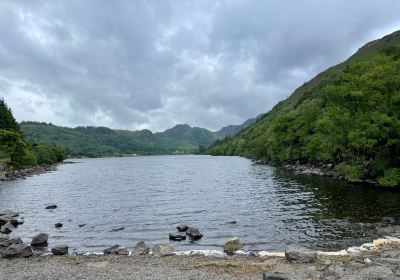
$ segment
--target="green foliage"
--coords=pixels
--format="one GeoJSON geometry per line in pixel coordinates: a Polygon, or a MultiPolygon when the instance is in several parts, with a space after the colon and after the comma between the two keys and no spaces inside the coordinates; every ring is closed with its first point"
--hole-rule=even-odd
{"type": "Polygon", "coordinates": [[[43,163],[52,164],[63,161],[66,157],[64,152],[60,149],[52,146],[40,144],[32,144],[26,141],[22,136],[20,132],[19,127],[12,115],[11,111],[7,106],[3,100],[0,100],[0,114],[2,118],[0,120],[0,153],[2,161],[5,160],[9,164],[15,168],[21,168],[27,166],[32,166],[43,163]]]}
{"type": "MultiPolygon", "coordinates": [[[[299,88],[286,100],[277,105],[259,121],[234,137],[215,142],[207,151],[213,155],[240,155],[256,159],[267,159],[278,163],[299,161],[303,163],[319,164],[323,163],[342,164],[342,170],[349,179],[355,179],[362,175],[373,178],[382,177],[380,182],[395,183],[393,168],[400,168],[400,49],[398,45],[387,46],[379,41],[371,45],[377,47],[370,50],[370,46],[361,49],[359,53],[344,63],[331,68],[299,88]]],[[[400,43],[397,39],[385,41],[400,43]]]]}
{"type": "Polygon", "coordinates": [[[379,184],[383,186],[393,187],[398,186],[400,186],[400,169],[398,168],[388,168],[390,169],[386,169],[384,173],[384,176],[379,178],[378,181],[379,184]]]}
{"type": "Polygon", "coordinates": [[[359,179],[360,177],[363,173],[363,171],[360,165],[350,164],[344,164],[339,167],[339,171],[343,174],[345,175],[346,179],[351,180],[359,179]]]}
{"type": "Polygon", "coordinates": [[[14,131],[19,132],[19,128],[18,124],[14,118],[12,114],[11,110],[7,105],[3,99],[0,99],[0,128],[1,130],[14,131]]]}
{"type": "Polygon", "coordinates": [[[184,153],[197,153],[199,145],[207,146],[211,144],[214,139],[213,133],[205,129],[193,127],[186,125],[178,125],[164,132],[157,133],[153,133],[149,130],[134,131],[120,130],[114,130],[103,127],[85,127],[69,128],[56,126],[51,124],[34,122],[22,122],[20,125],[25,136],[31,141],[50,144],[63,148],[70,157],[92,157],[113,156],[130,155],[134,154],[145,155],[163,154],[184,153]]]}

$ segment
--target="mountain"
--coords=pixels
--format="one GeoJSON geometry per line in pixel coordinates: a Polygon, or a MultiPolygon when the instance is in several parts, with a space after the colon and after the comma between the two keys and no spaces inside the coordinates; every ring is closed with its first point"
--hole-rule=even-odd
{"type": "Polygon", "coordinates": [[[207,134],[207,130],[192,128],[185,125],[176,127],[161,133],[153,133],[149,130],[132,131],[124,130],[114,130],[104,127],[78,127],[74,128],[62,127],[47,123],[31,122],[23,122],[19,124],[27,139],[38,142],[54,144],[65,149],[69,156],[86,156],[93,157],[132,154],[148,155],[157,154],[190,153],[196,152],[200,144],[209,144],[214,140],[207,134]]]}
{"type": "Polygon", "coordinates": [[[226,126],[215,132],[214,133],[214,137],[217,139],[222,139],[228,136],[233,136],[240,132],[242,130],[255,123],[258,119],[262,117],[262,115],[260,115],[254,118],[250,118],[240,125],[230,125],[226,126]]]}
{"type": "Polygon", "coordinates": [[[379,185],[390,186],[400,186],[400,30],[380,39],[366,44],[347,60],[321,73],[295,90],[289,98],[280,102],[269,112],[263,115],[257,122],[243,130],[235,136],[224,140],[218,140],[207,150],[214,155],[239,155],[255,159],[263,159],[277,163],[296,162],[315,165],[331,164],[349,180],[357,180],[369,178],[378,181],[379,185]]]}
{"type": "Polygon", "coordinates": [[[115,130],[104,127],[79,127],[73,128],[57,126],[50,123],[32,122],[21,122],[19,125],[26,138],[39,143],[45,143],[55,145],[64,149],[69,156],[74,157],[84,156],[89,157],[96,157],[134,154],[145,155],[170,154],[181,153],[195,153],[199,151],[199,146],[207,147],[217,139],[221,139],[228,135],[234,135],[243,128],[253,123],[256,119],[250,119],[241,125],[231,126],[235,128],[229,131],[224,128],[216,132],[212,132],[206,129],[197,127],[192,127],[187,124],[180,124],[161,132],[154,133],[149,130],[132,131],[124,130],[115,130]]]}

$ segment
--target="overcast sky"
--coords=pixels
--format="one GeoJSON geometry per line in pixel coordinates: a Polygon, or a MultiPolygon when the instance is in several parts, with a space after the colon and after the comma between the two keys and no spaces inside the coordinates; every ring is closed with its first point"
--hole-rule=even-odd
{"type": "Polygon", "coordinates": [[[95,0],[35,1],[0,0],[0,94],[12,108],[17,120],[33,120],[51,122],[62,126],[94,125],[114,128],[163,130],[179,123],[185,123],[214,130],[229,124],[238,124],[270,109],[279,101],[289,96],[294,89],[321,71],[344,60],[365,43],[400,29],[400,0],[316,0],[200,1],[132,0],[122,1],[95,0]]]}

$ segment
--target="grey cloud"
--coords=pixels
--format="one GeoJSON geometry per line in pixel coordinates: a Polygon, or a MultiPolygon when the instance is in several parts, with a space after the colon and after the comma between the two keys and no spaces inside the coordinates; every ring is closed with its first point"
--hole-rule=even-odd
{"type": "Polygon", "coordinates": [[[299,85],[330,65],[340,62],[364,42],[400,27],[398,14],[400,3],[394,0],[376,1],[315,0],[305,1],[194,1],[93,1],[38,1],[3,1],[0,6],[0,94],[12,103],[17,119],[27,118],[68,125],[106,125],[116,128],[163,130],[177,123],[183,123],[215,129],[228,124],[237,123],[266,111],[280,100],[286,97],[299,85]],[[30,104],[28,100],[37,100],[30,104]]]}

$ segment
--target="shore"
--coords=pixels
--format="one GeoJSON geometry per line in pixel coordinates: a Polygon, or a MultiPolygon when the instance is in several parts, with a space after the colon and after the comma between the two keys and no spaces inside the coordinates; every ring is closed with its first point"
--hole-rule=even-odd
{"type": "Polygon", "coordinates": [[[381,244],[378,249],[349,254],[344,256],[329,256],[319,255],[315,261],[306,263],[291,262],[284,258],[277,257],[234,256],[226,258],[217,258],[198,256],[187,257],[179,256],[156,257],[152,256],[117,256],[113,255],[95,256],[41,256],[24,259],[0,259],[0,279],[56,279],[60,280],[81,279],[180,279],[203,279],[207,280],[214,279],[218,280],[239,279],[249,280],[262,279],[265,272],[264,279],[384,279],[399,279],[400,273],[398,269],[400,262],[400,242],[393,242],[389,244],[381,244]]]}

